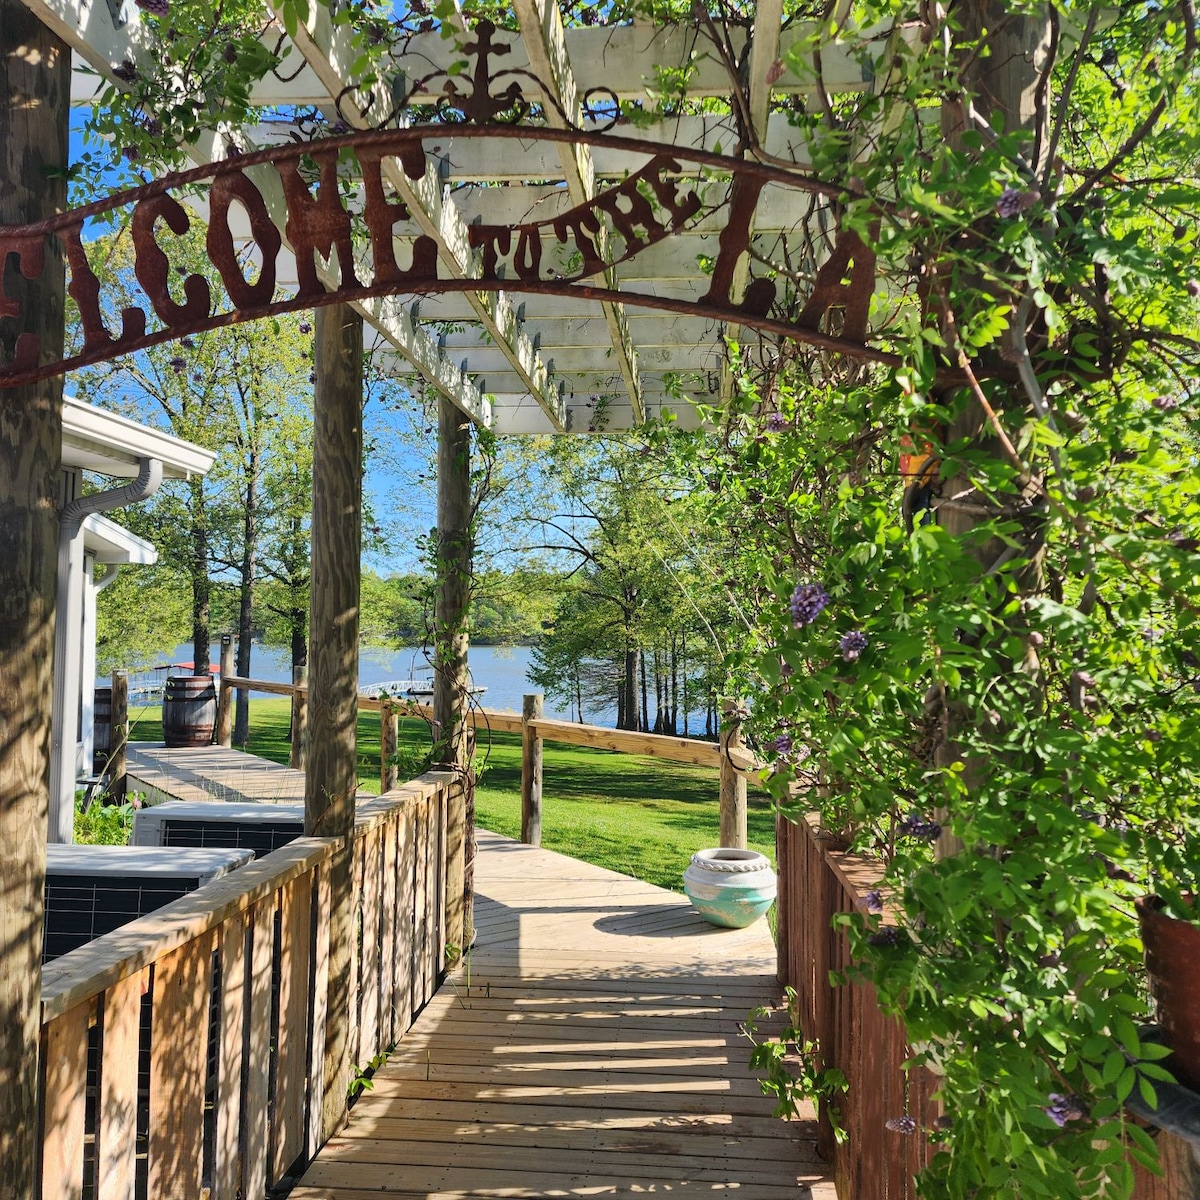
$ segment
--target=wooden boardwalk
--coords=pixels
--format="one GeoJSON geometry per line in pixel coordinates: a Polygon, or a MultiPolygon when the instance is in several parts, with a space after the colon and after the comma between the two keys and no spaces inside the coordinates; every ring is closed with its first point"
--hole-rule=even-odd
{"type": "Polygon", "coordinates": [[[293,1200],[365,1200],[382,1196],[439,1200],[554,1197],[736,1196],[740,1200],[835,1200],[835,1190],[814,1149],[815,1123],[777,1121],[746,1065],[750,1047],[738,1026],[754,1007],[777,1000],[774,947],[765,921],[746,931],[716,930],[701,921],[683,896],[552,853],[480,831],[476,872],[478,940],[468,964],[442,987],[353,1108],[348,1128],[324,1148],[292,1194],[293,1200]]]}

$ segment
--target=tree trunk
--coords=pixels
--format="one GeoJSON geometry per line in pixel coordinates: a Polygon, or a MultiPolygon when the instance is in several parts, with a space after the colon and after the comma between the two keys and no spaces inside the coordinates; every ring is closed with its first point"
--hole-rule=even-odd
{"type": "Polygon", "coordinates": [[[678,638],[672,636],[670,648],[670,680],[669,723],[671,735],[675,736],[678,732],[678,708],[679,704],[678,683],[678,638]]]}
{"type": "MultiPolygon", "coordinates": [[[[258,492],[259,459],[257,453],[252,447],[247,466],[243,520],[243,550],[239,573],[239,622],[237,664],[237,672],[240,677],[250,678],[253,628],[253,592],[257,572],[258,492]]],[[[233,740],[234,744],[244,746],[248,741],[249,692],[243,688],[237,691],[233,740]]]]}
{"type": "MultiPolygon", "coordinates": [[[[48,807],[52,679],[61,479],[62,379],[4,391],[0,439],[0,720],[5,733],[0,742],[0,838],[4,848],[5,896],[0,908],[0,1200],[25,1200],[37,1194],[37,1098],[44,873],[48,807]]],[[[18,0],[0,0],[0,224],[26,224],[52,216],[65,208],[70,78],[70,51],[18,0]]],[[[10,362],[21,333],[38,337],[43,360],[59,359],[63,349],[65,279],[62,252],[57,241],[47,240],[41,276],[25,280],[11,255],[0,266],[0,294],[17,308],[17,316],[0,324],[0,358],[10,362]]]]}
{"type": "Polygon", "coordinates": [[[211,586],[209,571],[208,531],[203,477],[197,476],[189,482],[192,555],[190,569],[192,593],[192,613],[193,671],[195,675],[206,675],[209,671],[211,646],[210,617],[211,586]]]}
{"type": "Polygon", "coordinates": [[[638,726],[637,721],[638,704],[637,695],[637,671],[638,655],[636,649],[627,645],[624,655],[624,672],[618,707],[618,728],[636,730],[638,726]]]}
{"type": "Polygon", "coordinates": [[[436,724],[435,762],[465,766],[468,758],[465,735],[465,722],[469,693],[469,604],[473,551],[471,520],[471,435],[469,418],[444,397],[439,402],[437,566],[437,592],[435,600],[434,717],[436,724]]]}
{"type": "Polygon", "coordinates": [[[356,782],[356,735],[361,546],[362,457],[362,319],[349,305],[337,304],[316,309],[311,603],[312,659],[310,667],[309,750],[305,784],[305,833],[338,838],[341,844],[328,866],[330,882],[330,937],[322,1131],[326,1139],[345,1121],[349,1080],[349,987],[355,932],[351,870],[356,782]]]}
{"type": "Polygon", "coordinates": [[[686,633],[681,637],[681,661],[680,670],[682,678],[683,708],[683,737],[689,736],[689,685],[687,669],[687,652],[686,633]]]}
{"type": "Polygon", "coordinates": [[[654,733],[666,733],[667,729],[666,703],[664,699],[666,690],[665,685],[666,681],[662,676],[662,656],[658,649],[654,651],[654,733]]]}
{"type": "Polygon", "coordinates": [[[647,675],[644,652],[638,651],[638,658],[641,692],[641,719],[636,728],[643,731],[649,731],[647,675]]]}

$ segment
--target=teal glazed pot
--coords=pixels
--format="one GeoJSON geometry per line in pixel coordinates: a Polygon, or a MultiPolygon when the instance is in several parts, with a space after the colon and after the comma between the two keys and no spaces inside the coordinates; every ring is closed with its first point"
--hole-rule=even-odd
{"type": "Polygon", "coordinates": [[[776,877],[766,856],[754,851],[730,848],[714,848],[697,851],[683,875],[684,890],[697,911],[713,925],[730,928],[745,928],[764,915],[776,896],[776,877]]]}

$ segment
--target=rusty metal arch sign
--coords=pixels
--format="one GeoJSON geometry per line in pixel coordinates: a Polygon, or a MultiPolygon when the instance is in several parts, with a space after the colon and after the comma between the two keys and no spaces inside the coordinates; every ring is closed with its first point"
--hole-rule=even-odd
{"type": "MultiPolygon", "coordinates": [[[[171,175],[29,226],[0,226],[0,280],[12,255],[17,269],[29,281],[42,275],[48,238],[61,238],[69,273],[68,290],[81,315],[82,344],[75,355],[44,363],[36,335],[19,335],[11,361],[0,363],[0,388],[22,385],[195,333],[285,312],[384,296],[479,291],[573,295],[698,316],[751,328],[857,358],[894,365],[898,358],[868,343],[867,316],[875,279],[874,255],[854,232],[842,231],[795,320],[772,315],[777,285],[767,277],[753,280],[739,302],[731,296],[737,263],[749,246],[758,199],[768,184],[835,199],[841,189],[802,174],[723,155],[604,133],[504,125],[457,125],[454,137],[585,142],[646,156],[646,166],[595,198],[548,220],[514,225],[470,225],[470,244],[478,251],[479,273],[468,277],[442,276],[434,239],[418,233],[405,264],[396,261],[395,224],[410,219],[409,207],[389,194],[388,171],[398,168],[414,185],[427,174],[426,140],[445,140],[444,125],[370,131],[274,147],[171,175]],[[598,285],[591,280],[684,228],[706,208],[683,162],[729,180],[728,211],[706,294],[695,302],[598,285]],[[130,207],[135,274],[147,307],[124,307],[118,333],[104,323],[103,285],[87,261],[83,230],[90,219],[130,207]],[[209,211],[206,248],[224,297],[198,272],[178,280],[160,238],[160,223],[177,236],[188,232],[192,218],[176,193],[206,187],[209,211]],[[287,217],[282,227],[296,261],[298,288],[293,296],[278,297],[277,262],[284,239],[254,173],[265,188],[280,190],[287,217]],[[232,205],[242,208],[256,247],[257,278],[248,278],[228,219],[232,205]],[[352,154],[363,202],[349,206],[338,182],[352,154]],[[338,285],[329,289],[319,276],[337,261],[338,285]],[[831,309],[839,311],[838,334],[823,329],[831,309]],[[355,238],[368,249],[367,262],[355,262],[355,238]]],[[[0,319],[21,317],[20,300],[0,289],[0,319]]]]}

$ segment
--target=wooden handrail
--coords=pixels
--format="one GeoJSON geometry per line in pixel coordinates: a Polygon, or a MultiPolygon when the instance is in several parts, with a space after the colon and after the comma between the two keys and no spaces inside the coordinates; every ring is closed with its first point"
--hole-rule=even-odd
{"type": "MultiPolygon", "coordinates": [[[[481,729],[518,734],[522,736],[522,839],[539,846],[541,834],[542,770],[541,743],[547,740],[673,761],[715,769],[719,774],[722,844],[741,847],[746,845],[745,776],[762,769],[758,758],[741,743],[736,724],[727,726],[720,744],[699,739],[608,728],[539,716],[540,706],[530,706],[528,696],[523,714],[473,708],[467,710],[466,720],[477,733],[481,729]]],[[[399,716],[415,716],[431,722],[433,707],[402,697],[358,698],[358,709],[381,712],[380,790],[387,795],[395,781],[394,750],[399,716]]],[[[230,689],[246,689],[299,698],[302,708],[308,694],[305,686],[224,675],[220,678],[221,711],[228,713],[230,689]]]]}
{"type": "Polygon", "coordinates": [[[209,1177],[216,1196],[264,1196],[303,1166],[327,1137],[325,1100],[330,1037],[348,1049],[349,1064],[366,1065],[402,1037],[464,945],[469,916],[465,791],[460,773],[431,772],[360,806],[349,863],[353,899],[349,978],[336,981],[349,1005],[336,1030],[330,996],[331,872],[340,838],[301,838],[44,966],[42,1020],[47,1068],[41,1086],[42,1200],[79,1200],[91,1152],[97,1196],[132,1195],[138,1171],[145,1169],[150,1195],[196,1197],[209,1177]],[[138,1112],[149,1103],[149,1134],[144,1168],[136,1160],[138,1112]],[[149,1088],[139,1075],[139,1047],[149,1047],[149,1088]]]}
{"type": "Polygon", "coordinates": [[[299,838],[262,858],[121,927],[59,957],[44,967],[42,986],[42,1023],[47,1023],[217,926],[332,856],[337,840],[325,838],[299,838]]]}

